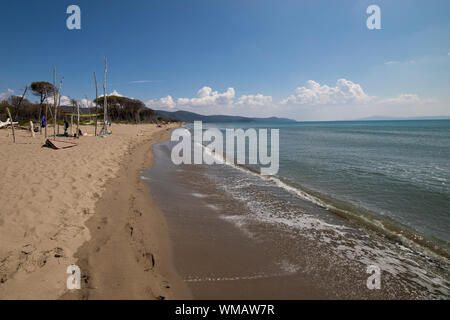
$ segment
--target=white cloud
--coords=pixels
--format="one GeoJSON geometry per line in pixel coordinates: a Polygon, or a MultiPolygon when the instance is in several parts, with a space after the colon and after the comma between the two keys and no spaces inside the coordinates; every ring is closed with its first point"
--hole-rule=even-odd
{"type": "Polygon", "coordinates": [[[421,98],[416,94],[401,94],[394,98],[390,98],[382,99],[377,100],[377,103],[382,104],[422,104],[438,103],[438,100],[432,99],[425,99],[421,98]]]}
{"type": "Polygon", "coordinates": [[[371,96],[364,91],[361,85],[346,79],[338,79],[335,86],[322,85],[312,80],[307,81],[305,85],[298,87],[292,95],[278,101],[274,101],[272,96],[260,94],[262,93],[245,95],[236,98],[235,88],[229,88],[223,92],[215,91],[207,86],[201,88],[193,98],[174,98],[170,95],[159,99],[153,99],[146,102],[147,106],[153,109],[159,109],[171,111],[184,110],[207,115],[216,114],[251,116],[274,116],[291,117],[300,120],[340,120],[360,118],[375,115],[398,116],[412,116],[448,114],[445,105],[434,99],[423,98],[416,94],[408,93],[403,93],[393,97],[383,97],[371,96]]]}
{"type": "Polygon", "coordinates": [[[242,95],[236,103],[237,105],[248,106],[267,106],[272,105],[272,97],[270,96],[265,96],[261,94],[257,94],[257,95],[242,95]]]}
{"type": "MultiPolygon", "coordinates": [[[[389,61],[385,62],[385,65],[407,65],[416,64],[416,60],[411,59],[409,60],[400,61],[392,60],[394,61],[389,61]]],[[[419,61],[420,63],[420,60],[419,61]]],[[[423,63],[423,60],[422,61],[423,63]]]]}
{"type": "Polygon", "coordinates": [[[72,106],[72,102],[71,98],[70,98],[66,96],[61,96],[60,103],[61,106],[72,106]]]}
{"type": "Polygon", "coordinates": [[[257,106],[259,111],[264,113],[269,108],[273,106],[272,100],[272,96],[265,96],[261,94],[251,95],[244,95],[237,99],[236,98],[235,89],[230,87],[224,92],[213,91],[211,87],[203,86],[197,93],[197,97],[191,98],[179,98],[175,100],[169,95],[166,97],[155,100],[153,99],[146,102],[147,106],[154,109],[160,109],[172,111],[179,110],[185,110],[207,114],[215,114],[219,113],[224,114],[244,114],[252,108],[257,106]]]}
{"type": "Polygon", "coordinates": [[[185,98],[179,98],[177,101],[177,105],[190,107],[215,106],[221,105],[222,106],[228,106],[232,105],[235,94],[235,90],[232,88],[228,88],[224,93],[220,93],[217,91],[212,91],[211,87],[203,86],[197,93],[198,98],[191,98],[193,99],[185,98]]]}
{"type": "MultiPolygon", "coordinates": [[[[60,105],[63,106],[72,106],[71,98],[68,97],[63,95],[60,99],[60,105]]],[[[45,103],[52,105],[54,104],[54,101],[53,96],[51,96],[46,98],[45,103]]]]}
{"type": "Polygon", "coordinates": [[[360,85],[344,79],[339,79],[335,87],[329,87],[325,85],[321,85],[316,82],[311,80],[307,82],[306,86],[297,88],[295,94],[288,97],[279,103],[284,107],[279,109],[280,114],[293,117],[300,120],[344,120],[361,118],[376,115],[406,117],[411,116],[444,115],[448,114],[446,106],[435,99],[423,98],[416,94],[408,93],[403,93],[393,97],[377,97],[366,94],[360,85]]]}
{"type": "Polygon", "coordinates": [[[81,106],[79,107],[86,108],[90,108],[95,107],[95,103],[94,102],[89,100],[85,98],[81,100],[81,106]]]}
{"type": "Polygon", "coordinates": [[[296,88],[294,96],[293,94],[279,103],[283,105],[289,104],[290,105],[325,105],[366,103],[370,101],[373,97],[368,96],[364,91],[359,84],[356,84],[349,80],[343,79],[338,79],[335,87],[330,87],[326,85],[322,85],[312,80],[307,81],[306,86],[296,88]]]}
{"type": "MultiPolygon", "coordinates": [[[[94,101],[84,98],[80,101],[80,108],[95,107],[95,105],[94,101]]],[[[71,97],[65,96],[61,96],[60,105],[63,106],[73,106],[71,97]]],[[[124,97],[124,96],[120,94],[117,90],[114,90],[113,92],[106,96],[113,96],[124,97]]],[[[53,105],[54,104],[54,100],[52,96],[46,99],[46,103],[53,105]]],[[[99,98],[103,98],[103,94],[99,94],[99,98]]]]}
{"type": "Polygon", "coordinates": [[[2,93],[0,93],[0,101],[1,101],[7,98],[13,94],[14,92],[14,90],[10,89],[9,88],[6,92],[2,93]]]}
{"type": "Polygon", "coordinates": [[[332,105],[348,106],[353,105],[363,105],[374,106],[384,104],[394,105],[401,104],[424,104],[437,103],[438,101],[434,99],[423,99],[416,94],[404,93],[392,98],[383,98],[367,95],[359,84],[353,83],[352,81],[344,79],[339,79],[335,87],[330,87],[326,85],[322,85],[312,80],[307,81],[306,86],[297,88],[295,94],[288,97],[280,102],[281,105],[302,105],[309,106],[332,105]]]}
{"type": "Polygon", "coordinates": [[[167,97],[164,97],[158,100],[150,100],[146,102],[146,106],[156,109],[170,110],[168,111],[170,111],[175,109],[176,105],[175,101],[173,99],[169,94],[167,97]]]}
{"type": "MultiPolygon", "coordinates": [[[[60,106],[73,106],[72,100],[70,97],[66,96],[61,96],[60,102],[60,106]]],[[[80,108],[93,107],[95,106],[94,102],[89,100],[85,98],[84,98],[80,101],[80,108]]],[[[51,105],[55,104],[54,103],[54,101],[53,97],[48,97],[45,102],[51,105]]]]}
{"type": "Polygon", "coordinates": [[[117,90],[115,90],[109,95],[107,96],[114,96],[123,97],[123,95],[119,94],[117,90]]]}
{"type": "Polygon", "coordinates": [[[136,84],[149,83],[156,82],[152,80],[136,80],[134,81],[130,81],[131,84],[136,84]]]}

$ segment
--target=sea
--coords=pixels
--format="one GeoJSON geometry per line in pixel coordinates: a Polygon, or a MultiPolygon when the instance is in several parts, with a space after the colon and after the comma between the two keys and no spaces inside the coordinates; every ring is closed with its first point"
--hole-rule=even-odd
{"type": "MultiPolygon", "coordinates": [[[[282,271],[307,274],[317,278],[317,286],[327,289],[331,298],[350,298],[373,297],[366,288],[366,267],[374,266],[383,272],[385,288],[380,298],[419,298],[449,299],[450,292],[450,120],[409,120],[405,121],[374,121],[231,123],[203,123],[203,129],[216,128],[223,132],[227,129],[279,129],[279,172],[272,176],[262,176],[254,165],[177,165],[170,164],[170,152],[175,142],[165,142],[155,146],[155,168],[143,173],[151,186],[162,179],[183,185],[185,191],[192,196],[192,201],[201,201],[204,207],[247,235],[249,240],[272,246],[277,242],[277,258],[282,271]],[[331,266],[335,266],[337,274],[343,273],[341,281],[329,276],[331,266]],[[223,204],[231,201],[241,206],[232,208],[223,204]],[[355,281],[362,283],[356,291],[350,284],[355,281]]],[[[172,206],[165,204],[164,209],[170,211],[172,206]]],[[[188,125],[186,129],[192,131],[192,126],[188,125]]]]}

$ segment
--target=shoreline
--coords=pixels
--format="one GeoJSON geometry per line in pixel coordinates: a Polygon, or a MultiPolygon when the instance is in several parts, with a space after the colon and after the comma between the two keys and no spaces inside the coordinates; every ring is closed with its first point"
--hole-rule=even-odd
{"type": "Polygon", "coordinates": [[[102,197],[96,204],[95,210],[96,214],[87,221],[86,225],[93,235],[91,239],[80,247],[75,256],[82,271],[82,290],[64,293],[59,299],[154,299],[158,300],[171,299],[188,299],[192,296],[174,269],[171,245],[168,235],[167,225],[163,214],[153,202],[150,188],[142,181],[140,171],[152,167],[153,162],[152,146],[166,140],[170,137],[166,130],[161,130],[153,134],[148,138],[131,148],[123,159],[121,167],[116,177],[110,180],[102,197]]]}
{"type": "MultiPolygon", "coordinates": [[[[299,274],[296,268],[276,252],[279,248],[276,243],[263,244],[253,237],[256,233],[244,231],[233,224],[235,216],[246,216],[246,208],[240,202],[225,195],[203,175],[205,168],[182,166],[176,166],[169,162],[170,152],[169,142],[162,142],[153,148],[156,160],[152,168],[143,172],[147,183],[154,188],[153,199],[164,214],[169,227],[169,234],[175,253],[174,262],[178,272],[190,290],[195,300],[238,300],[259,299],[263,300],[274,299],[324,299],[328,297],[326,290],[315,285],[307,275],[299,274]],[[169,201],[176,195],[178,202],[169,201]]],[[[273,228],[263,230],[269,231],[268,236],[277,231],[273,228]]]]}
{"type": "Polygon", "coordinates": [[[362,229],[359,225],[330,214],[330,212],[260,177],[230,166],[176,166],[170,163],[170,142],[163,142],[153,148],[156,160],[152,169],[144,172],[148,183],[155,188],[153,198],[166,217],[175,254],[175,265],[196,299],[441,299],[448,296],[446,285],[446,262],[430,258],[400,245],[369,229],[362,229]],[[367,287],[367,265],[378,265],[382,271],[382,290],[372,290],[367,287]],[[177,202],[169,201],[176,196],[177,202]]]}

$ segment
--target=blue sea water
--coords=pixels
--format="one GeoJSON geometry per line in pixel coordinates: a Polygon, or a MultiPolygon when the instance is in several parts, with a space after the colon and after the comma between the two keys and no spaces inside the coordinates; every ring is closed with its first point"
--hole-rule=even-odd
{"type": "MultiPolygon", "coordinates": [[[[191,230],[187,221],[208,228],[206,216],[220,219],[233,225],[245,235],[246,241],[253,242],[268,252],[274,263],[281,264],[276,274],[305,275],[334,297],[374,297],[365,286],[366,266],[376,265],[382,270],[384,287],[378,298],[449,299],[450,292],[450,120],[431,120],[427,121],[378,121],[263,123],[203,123],[203,129],[217,128],[223,132],[228,128],[239,129],[279,129],[279,170],[275,176],[262,176],[255,165],[205,164],[184,164],[177,166],[170,160],[176,141],[166,141],[154,147],[155,163],[146,176],[158,203],[169,216],[176,215],[176,227],[191,230]],[[183,204],[166,200],[182,198],[183,204]],[[334,278],[334,273],[339,274],[339,279],[334,278]]],[[[219,155],[208,148],[209,141],[203,141],[206,157],[219,155]]],[[[186,243],[184,238],[179,246],[185,249],[186,243]]],[[[268,264],[265,273],[271,274],[268,264]]],[[[206,270],[213,274],[219,270],[206,270]]]]}
{"type": "Polygon", "coordinates": [[[204,128],[215,127],[220,129],[231,128],[276,128],[280,130],[280,168],[277,176],[284,183],[305,193],[326,204],[343,211],[361,214],[387,222],[400,230],[406,230],[447,248],[450,243],[450,120],[420,120],[415,121],[365,121],[274,123],[238,123],[204,124],[204,128]]]}

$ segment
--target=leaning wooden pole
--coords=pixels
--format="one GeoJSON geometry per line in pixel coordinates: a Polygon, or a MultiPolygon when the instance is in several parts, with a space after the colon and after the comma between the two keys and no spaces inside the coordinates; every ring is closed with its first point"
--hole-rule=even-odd
{"type": "Polygon", "coordinates": [[[42,134],[42,101],[39,107],[39,116],[38,123],[40,124],[39,127],[39,132],[41,136],[42,134]]]}
{"type": "Polygon", "coordinates": [[[107,132],[107,102],[106,85],[107,67],[107,59],[108,58],[104,57],[105,64],[104,77],[103,85],[104,93],[104,124],[103,129],[105,135],[107,132]]]}
{"type": "Polygon", "coordinates": [[[53,71],[53,90],[54,94],[53,95],[54,105],[53,124],[53,135],[55,141],[56,139],[56,118],[57,104],[57,100],[56,83],[56,69],[54,66],[53,71]]]}
{"type": "Polygon", "coordinates": [[[45,139],[47,139],[47,135],[48,119],[48,100],[45,106],[45,120],[46,124],[44,130],[45,128],[45,139]]]}
{"type": "Polygon", "coordinates": [[[18,118],[19,116],[19,110],[22,103],[24,99],[28,89],[28,86],[26,86],[23,94],[17,105],[14,113],[15,118],[18,118]]]}
{"type": "Polygon", "coordinates": [[[6,109],[9,117],[10,119],[12,131],[13,137],[13,142],[16,143],[16,139],[14,125],[13,119],[10,112],[9,108],[7,107],[6,109]]]}
{"type": "Polygon", "coordinates": [[[33,138],[35,137],[34,126],[33,122],[30,120],[30,124],[31,136],[33,138]]]}
{"type": "Polygon", "coordinates": [[[60,132],[60,127],[58,119],[58,114],[60,107],[59,109],[60,105],[61,96],[62,95],[58,94],[58,102],[57,109],[55,113],[56,113],[57,131],[57,135],[59,136],[60,132]]]}
{"type": "Polygon", "coordinates": [[[98,117],[98,88],[96,76],[96,74],[94,71],[94,79],[96,91],[95,109],[95,136],[97,136],[98,117]]]}
{"type": "Polygon", "coordinates": [[[58,124],[58,133],[59,135],[59,130],[58,113],[59,108],[60,110],[61,95],[61,91],[64,78],[63,76],[60,81],[58,92],[58,103],[55,112],[56,121],[58,124]]]}
{"type": "Polygon", "coordinates": [[[78,139],[80,137],[79,132],[80,116],[80,106],[78,101],[76,101],[77,111],[77,126],[76,135],[78,139]]]}
{"type": "Polygon", "coordinates": [[[73,130],[73,113],[71,116],[71,137],[75,136],[74,135],[73,130]]]}

